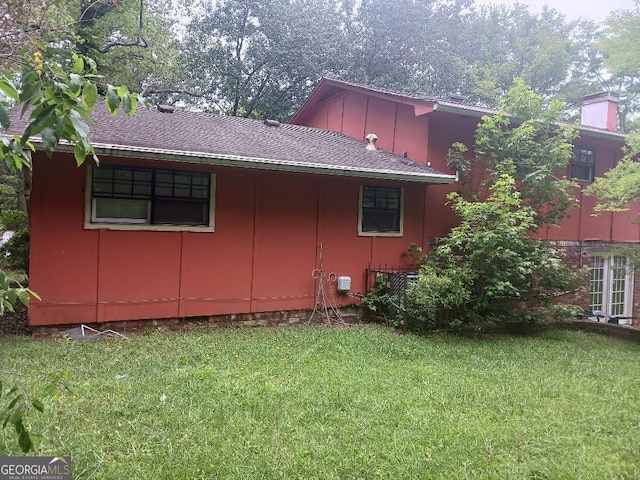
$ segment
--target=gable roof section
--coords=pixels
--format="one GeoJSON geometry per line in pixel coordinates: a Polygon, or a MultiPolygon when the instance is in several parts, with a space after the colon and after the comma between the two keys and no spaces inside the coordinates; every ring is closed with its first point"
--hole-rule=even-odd
{"type": "MultiPolygon", "coordinates": [[[[289,123],[298,124],[304,124],[306,115],[314,109],[316,105],[328,99],[341,94],[347,91],[351,91],[396,102],[413,106],[416,116],[428,114],[436,111],[476,118],[497,113],[495,109],[471,104],[464,101],[456,101],[444,100],[431,96],[418,94],[394,92],[392,91],[329,78],[322,78],[305,101],[291,119],[289,123]]],[[[617,132],[581,125],[577,125],[581,136],[609,139],[624,142],[627,135],[617,132]]]]}
{"type": "MultiPolygon", "coordinates": [[[[147,110],[142,108],[131,118],[120,112],[115,118],[110,116],[103,105],[98,105],[91,116],[95,123],[91,128],[91,138],[97,154],[131,158],[145,158],[181,162],[295,172],[396,180],[426,183],[452,183],[456,177],[380,149],[376,151],[367,150],[364,143],[337,132],[308,127],[236,117],[225,117],[202,113],[176,110],[172,113],[163,113],[154,108],[147,110]]],[[[12,133],[23,131],[27,119],[18,119],[17,107],[12,113],[12,133]]],[[[70,150],[70,146],[62,145],[56,150],[70,150]]],[[[33,138],[37,145],[41,139],[33,138]]]]}

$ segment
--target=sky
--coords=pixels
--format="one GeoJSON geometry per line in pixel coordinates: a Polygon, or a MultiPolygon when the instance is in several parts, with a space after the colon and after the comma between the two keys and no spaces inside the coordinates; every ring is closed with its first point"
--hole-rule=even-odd
{"type": "MultiPolygon", "coordinates": [[[[634,9],[634,4],[633,0],[557,0],[553,1],[545,0],[519,0],[519,3],[528,5],[531,12],[540,12],[545,4],[565,14],[568,20],[575,20],[579,18],[587,20],[592,20],[600,23],[604,21],[611,11],[622,9],[634,9]]],[[[517,0],[475,0],[475,4],[484,5],[494,3],[514,4],[517,0]]]]}

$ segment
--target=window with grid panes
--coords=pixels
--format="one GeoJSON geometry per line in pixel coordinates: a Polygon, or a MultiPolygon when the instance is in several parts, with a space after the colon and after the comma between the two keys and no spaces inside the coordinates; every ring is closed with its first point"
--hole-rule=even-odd
{"type": "Polygon", "coordinates": [[[590,148],[578,146],[574,146],[573,155],[570,165],[570,174],[571,178],[580,181],[592,182],[594,180],[595,166],[595,151],[590,148]]]}
{"type": "Polygon", "coordinates": [[[97,223],[113,223],[163,225],[209,225],[211,194],[211,177],[209,173],[104,165],[100,166],[94,165],[92,170],[91,221],[97,223]]]}
{"type": "Polygon", "coordinates": [[[590,303],[590,310],[600,310],[609,315],[632,316],[632,296],[633,276],[626,257],[622,256],[593,256],[591,260],[590,303]]]}
{"type": "Polygon", "coordinates": [[[359,229],[361,234],[402,234],[402,222],[403,194],[402,189],[392,187],[362,186],[360,192],[360,222],[359,229]]]}

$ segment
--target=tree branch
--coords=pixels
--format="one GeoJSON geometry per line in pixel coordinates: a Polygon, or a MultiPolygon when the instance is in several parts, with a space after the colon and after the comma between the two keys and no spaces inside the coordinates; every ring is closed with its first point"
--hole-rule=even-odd
{"type": "Polygon", "coordinates": [[[143,0],[140,0],[139,11],[139,23],[136,40],[132,42],[109,42],[103,47],[96,49],[101,53],[106,53],[112,49],[116,47],[138,47],[147,48],[148,44],[142,35],[143,23],[143,0]]]}

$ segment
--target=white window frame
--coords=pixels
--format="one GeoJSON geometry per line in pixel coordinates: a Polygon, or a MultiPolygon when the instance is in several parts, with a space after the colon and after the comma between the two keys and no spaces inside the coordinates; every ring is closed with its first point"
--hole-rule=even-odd
{"type": "MultiPolygon", "coordinates": [[[[96,218],[95,205],[93,201],[93,178],[92,174],[93,170],[91,162],[88,162],[86,170],[85,187],[84,229],[91,230],[105,229],[110,230],[133,231],[179,231],[202,232],[215,232],[215,205],[216,175],[210,172],[209,225],[190,225],[168,224],[150,224],[150,217],[145,220],[141,219],[112,218],[96,218]]],[[[117,168],[120,165],[109,165],[117,168]]]]}
{"type": "Polygon", "coordinates": [[[363,224],[364,215],[363,208],[363,194],[365,185],[361,185],[359,189],[358,216],[358,236],[365,236],[388,237],[403,237],[404,215],[404,189],[397,187],[390,187],[379,185],[366,185],[366,187],[383,188],[393,188],[400,191],[400,208],[399,231],[363,231],[363,224]]]}
{"type": "Polygon", "coordinates": [[[596,253],[591,256],[589,296],[590,310],[600,310],[606,315],[617,315],[629,317],[633,316],[634,271],[632,267],[629,267],[629,258],[621,255],[611,255],[604,253],[596,253]],[[613,265],[622,257],[626,263],[624,277],[617,280],[624,280],[623,307],[622,312],[616,312],[612,310],[615,283],[616,279],[614,275],[617,268],[613,265]],[[602,285],[602,290],[594,291],[594,265],[596,257],[598,262],[602,261],[602,279],[598,278],[598,283],[602,285]],[[592,295],[602,293],[602,302],[599,304],[592,304],[592,295]]]}

